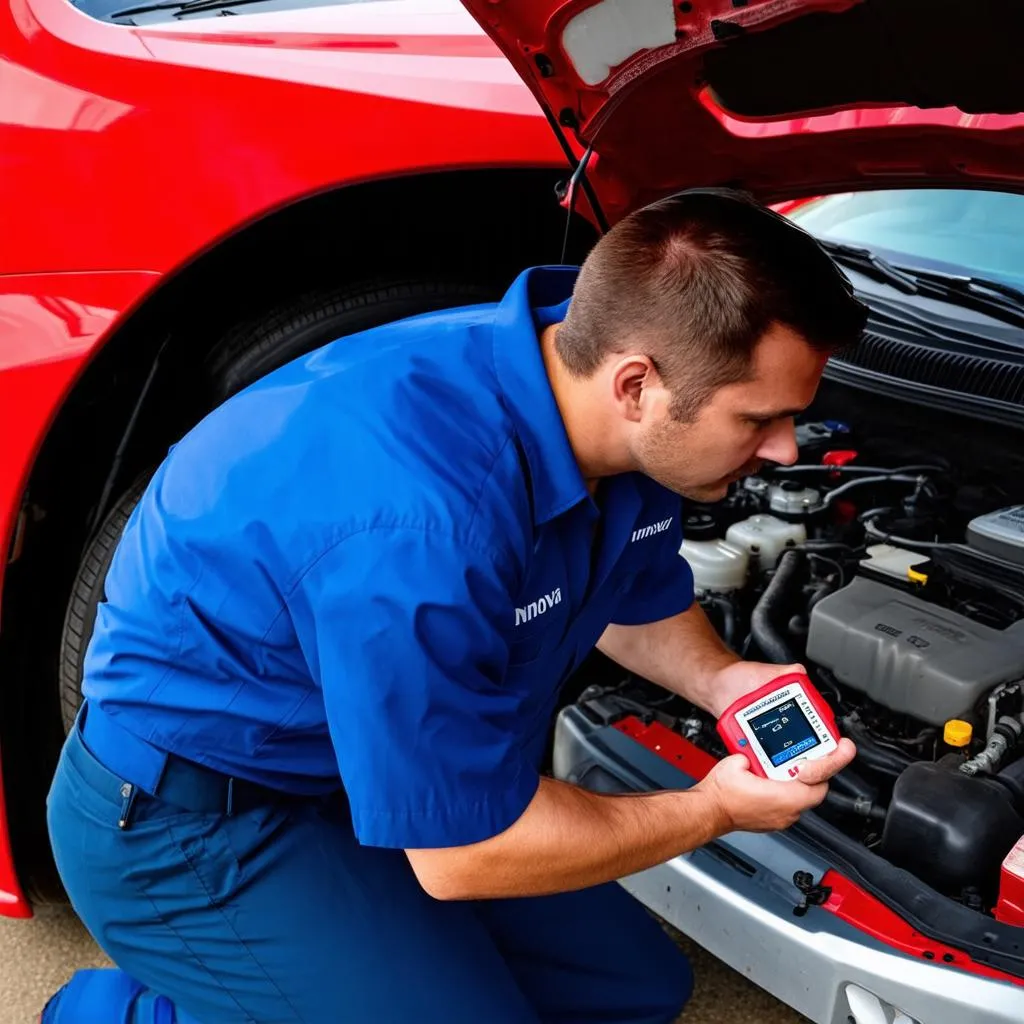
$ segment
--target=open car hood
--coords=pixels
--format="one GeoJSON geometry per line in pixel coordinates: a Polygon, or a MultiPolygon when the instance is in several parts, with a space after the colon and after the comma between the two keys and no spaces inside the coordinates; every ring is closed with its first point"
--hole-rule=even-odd
{"type": "Polygon", "coordinates": [[[1024,33],[1024,4],[1010,0],[717,0],[463,0],[464,4],[504,52],[559,127],[576,158],[593,146],[586,174],[610,223],[638,206],[675,190],[698,185],[731,185],[746,188],[764,202],[833,191],[915,185],[1024,189],[1024,64],[1018,52],[1024,33]]]}

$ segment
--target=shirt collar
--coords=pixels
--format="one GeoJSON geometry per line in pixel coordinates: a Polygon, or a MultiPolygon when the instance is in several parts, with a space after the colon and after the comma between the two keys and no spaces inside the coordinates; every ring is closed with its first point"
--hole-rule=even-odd
{"type": "Polygon", "coordinates": [[[496,375],[530,470],[535,525],[540,525],[554,518],[589,496],[586,486],[573,452],[547,376],[539,343],[539,332],[552,323],[560,322],[564,317],[578,272],[577,267],[534,267],[526,270],[517,277],[497,307],[494,322],[494,363],[496,375]]]}

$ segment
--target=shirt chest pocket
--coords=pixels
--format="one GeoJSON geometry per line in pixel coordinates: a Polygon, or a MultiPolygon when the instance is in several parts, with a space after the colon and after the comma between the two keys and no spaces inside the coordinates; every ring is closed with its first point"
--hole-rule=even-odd
{"type": "Polygon", "coordinates": [[[511,614],[506,635],[510,654],[510,667],[520,666],[537,659],[546,653],[554,652],[567,634],[570,623],[570,605],[567,585],[564,579],[541,577],[527,582],[517,599],[511,614]]]}

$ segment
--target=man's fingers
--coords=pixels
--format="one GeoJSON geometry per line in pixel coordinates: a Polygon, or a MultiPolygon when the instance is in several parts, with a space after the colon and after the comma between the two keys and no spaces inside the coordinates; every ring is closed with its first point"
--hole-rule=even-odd
{"type": "Polygon", "coordinates": [[[811,785],[804,785],[808,792],[803,794],[805,798],[803,802],[804,808],[809,808],[816,807],[822,803],[827,795],[828,791],[828,787],[826,783],[823,782],[811,785]]]}
{"type": "Polygon", "coordinates": [[[732,754],[721,760],[720,764],[728,766],[728,770],[750,772],[750,763],[745,754],[732,754]]]}
{"type": "Polygon", "coordinates": [[[815,760],[809,761],[799,766],[798,780],[808,785],[813,785],[824,782],[833,776],[852,761],[856,753],[856,746],[847,738],[842,738],[836,751],[826,757],[815,760]]]}

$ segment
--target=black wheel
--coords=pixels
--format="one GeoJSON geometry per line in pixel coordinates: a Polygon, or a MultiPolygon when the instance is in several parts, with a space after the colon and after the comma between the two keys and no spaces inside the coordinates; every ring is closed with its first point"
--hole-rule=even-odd
{"type": "MultiPolygon", "coordinates": [[[[425,279],[421,280],[379,281],[305,294],[233,328],[212,348],[203,368],[210,408],[281,365],[337,338],[419,313],[495,299],[494,286],[462,282],[425,279]]],[[[59,660],[59,697],[65,733],[72,727],[81,703],[81,686],[85,652],[94,626],[97,609],[104,596],[104,581],[121,534],[152,473],[152,468],[138,477],[113,505],[95,535],[88,542],[75,579],[65,617],[59,660]]]]}
{"type": "Polygon", "coordinates": [[[147,471],[116,502],[87,548],[75,579],[65,619],[61,641],[59,668],[59,689],[61,713],[65,733],[69,732],[75,721],[81,702],[81,682],[86,648],[94,626],[98,605],[104,596],[104,582],[120,536],[151,475],[147,471]]]}
{"type": "Polygon", "coordinates": [[[231,330],[211,351],[206,367],[213,405],[285,363],[335,339],[423,312],[488,301],[497,297],[492,286],[440,280],[402,280],[373,282],[300,297],[231,330]]]}

